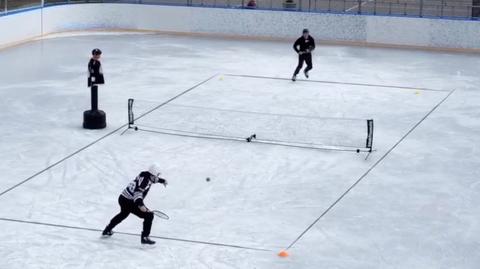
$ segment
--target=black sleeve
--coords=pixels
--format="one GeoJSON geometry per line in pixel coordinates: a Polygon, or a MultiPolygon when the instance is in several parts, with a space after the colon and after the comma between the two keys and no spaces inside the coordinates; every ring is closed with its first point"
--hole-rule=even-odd
{"type": "Polygon", "coordinates": [[[93,59],[90,59],[89,63],[88,64],[88,70],[90,75],[92,75],[94,73],[93,64],[93,59]]]}
{"type": "Polygon", "coordinates": [[[311,42],[310,51],[313,51],[315,48],[316,47],[314,38],[313,37],[309,37],[311,38],[311,42]]]}
{"type": "Polygon", "coordinates": [[[134,201],[135,205],[139,207],[144,206],[143,199],[139,198],[134,201]]]}
{"type": "Polygon", "coordinates": [[[165,179],[161,178],[159,178],[159,182],[157,182],[163,184],[167,181],[165,179]]]}
{"type": "Polygon", "coordinates": [[[300,39],[301,38],[297,39],[293,45],[293,49],[298,53],[300,50],[299,51],[298,47],[300,44],[300,39]]]}
{"type": "Polygon", "coordinates": [[[92,84],[91,76],[92,72],[91,63],[91,59],[88,63],[87,70],[88,70],[88,74],[87,85],[89,88],[92,84]]]}
{"type": "MultiPolygon", "coordinates": [[[[143,200],[145,196],[145,190],[148,184],[149,179],[149,175],[146,175],[143,173],[139,175],[139,179],[138,184],[135,189],[134,192],[134,201],[135,205],[139,206],[144,206],[143,200]]],[[[148,194],[148,189],[147,192],[148,194]]]]}
{"type": "Polygon", "coordinates": [[[95,78],[95,84],[104,84],[105,82],[103,73],[100,61],[94,61],[93,69],[95,78]]]}

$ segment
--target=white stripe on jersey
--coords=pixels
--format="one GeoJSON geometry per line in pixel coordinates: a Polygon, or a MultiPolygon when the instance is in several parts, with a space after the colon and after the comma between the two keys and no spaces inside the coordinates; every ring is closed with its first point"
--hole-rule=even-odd
{"type": "Polygon", "coordinates": [[[135,201],[139,199],[143,199],[143,193],[141,192],[135,192],[133,198],[134,202],[135,201]]]}
{"type": "Polygon", "coordinates": [[[134,198],[127,189],[124,189],[121,195],[130,200],[133,200],[134,198]]]}
{"type": "Polygon", "coordinates": [[[151,184],[149,178],[145,178],[140,176],[138,176],[134,181],[130,182],[128,186],[124,189],[121,195],[130,200],[137,201],[135,200],[142,199],[143,201],[143,193],[150,188],[151,184]],[[140,186],[146,179],[147,181],[147,187],[144,189],[140,188],[140,186]],[[137,191],[134,190],[137,189],[137,191]]]}

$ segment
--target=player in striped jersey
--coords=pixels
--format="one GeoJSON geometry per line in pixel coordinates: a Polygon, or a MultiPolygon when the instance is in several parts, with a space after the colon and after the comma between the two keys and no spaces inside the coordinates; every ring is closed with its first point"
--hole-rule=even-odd
{"type": "Polygon", "coordinates": [[[160,178],[160,170],[158,165],[154,164],[146,171],[141,172],[123,191],[119,197],[118,200],[121,210],[110,222],[106,227],[102,233],[103,236],[110,236],[113,234],[112,229],[121,222],[128,217],[129,214],[132,213],[140,218],[144,219],[143,226],[143,230],[141,236],[141,244],[155,244],[155,241],[151,240],[149,237],[150,232],[154,215],[144,204],[144,200],[147,195],[152,184],[157,183],[161,183],[166,187],[168,183],[166,179],[160,178]]]}

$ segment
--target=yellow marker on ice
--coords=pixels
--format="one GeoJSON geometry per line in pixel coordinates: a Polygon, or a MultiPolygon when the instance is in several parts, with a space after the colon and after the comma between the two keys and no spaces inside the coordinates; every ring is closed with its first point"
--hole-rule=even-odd
{"type": "Polygon", "coordinates": [[[220,75],[219,80],[223,80],[223,76],[221,76],[220,75]]]}
{"type": "Polygon", "coordinates": [[[417,91],[416,90],[415,95],[419,95],[420,93],[420,91],[417,91]]]}

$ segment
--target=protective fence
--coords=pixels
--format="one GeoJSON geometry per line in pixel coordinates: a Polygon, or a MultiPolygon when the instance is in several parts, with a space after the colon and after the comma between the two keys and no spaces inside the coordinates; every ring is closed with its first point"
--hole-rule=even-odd
{"type": "Polygon", "coordinates": [[[121,3],[144,4],[173,5],[203,7],[211,7],[253,9],[297,11],[306,12],[334,13],[376,15],[406,16],[413,17],[440,18],[447,18],[468,19],[475,20],[480,18],[480,0],[116,0],[98,0],[100,1],[71,0],[0,0],[0,16],[19,11],[31,8],[63,4],[90,3],[121,3]]]}

